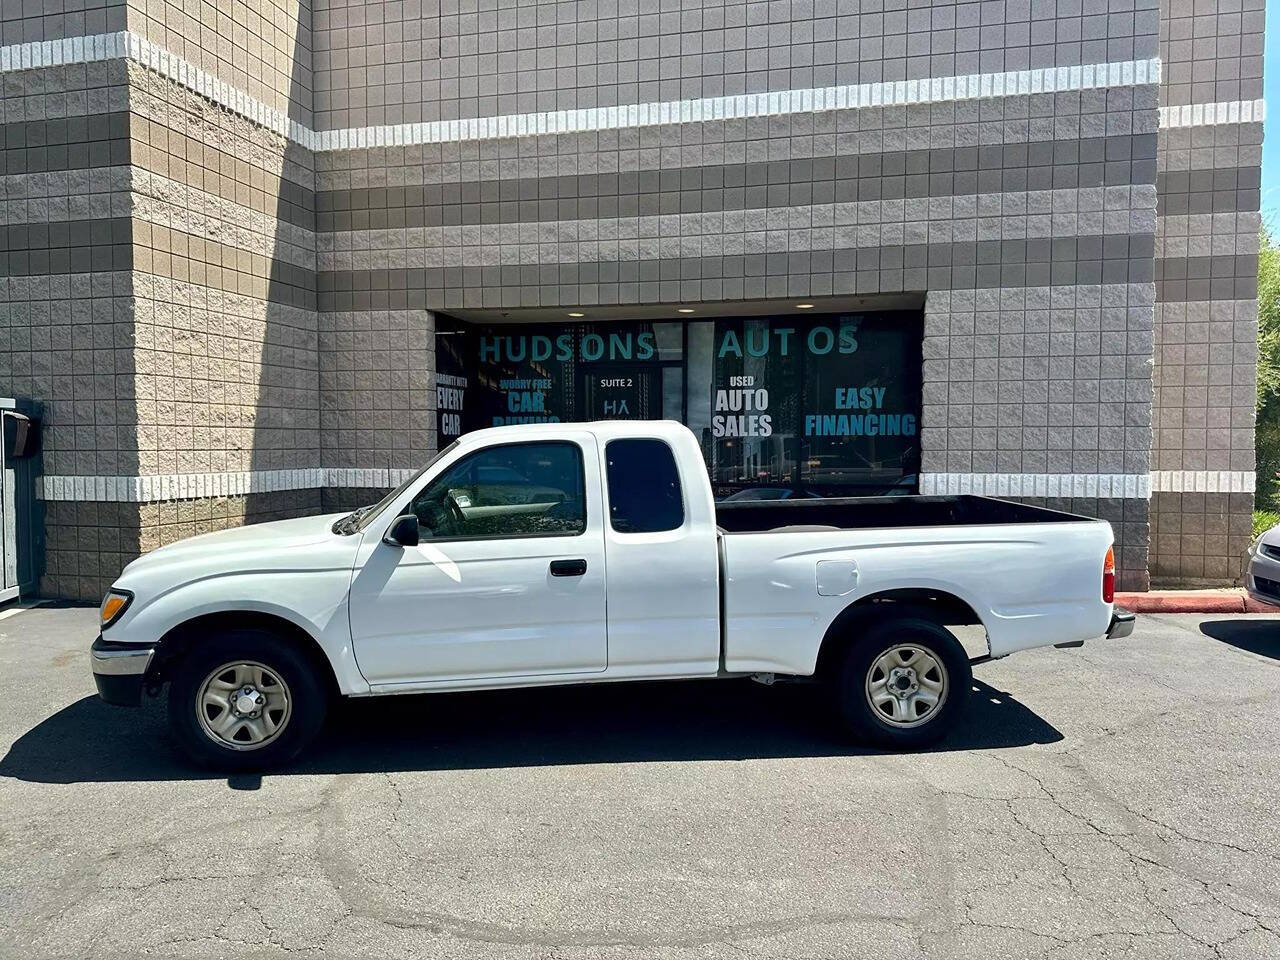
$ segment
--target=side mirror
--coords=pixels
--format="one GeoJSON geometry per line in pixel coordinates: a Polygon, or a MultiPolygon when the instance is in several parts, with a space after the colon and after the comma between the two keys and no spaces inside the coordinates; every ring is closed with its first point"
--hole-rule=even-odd
{"type": "Polygon", "coordinates": [[[403,547],[413,547],[419,545],[419,527],[417,518],[412,515],[403,515],[396,518],[383,537],[383,542],[391,545],[403,547]]]}

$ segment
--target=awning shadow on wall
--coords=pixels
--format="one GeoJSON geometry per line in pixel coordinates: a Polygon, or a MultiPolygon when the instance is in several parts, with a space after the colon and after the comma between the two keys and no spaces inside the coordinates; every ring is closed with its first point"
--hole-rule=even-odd
{"type": "MultiPolygon", "coordinates": [[[[497,691],[349,700],[337,704],[319,741],[295,766],[266,776],[503,768],[586,764],[856,756],[878,753],[843,740],[812,685],[779,685],[769,689],[747,681],[692,681],[684,682],[607,684],[536,690],[497,691]]],[[[60,710],[20,737],[0,762],[0,775],[26,781],[54,783],[224,779],[186,764],[168,738],[162,703],[150,702],[140,710],[114,708],[88,696],[60,710]]],[[[1018,701],[984,683],[976,682],[968,710],[958,727],[933,751],[942,752],[1013,747],[1061,741],[1062,733],[1018,701]]]]}

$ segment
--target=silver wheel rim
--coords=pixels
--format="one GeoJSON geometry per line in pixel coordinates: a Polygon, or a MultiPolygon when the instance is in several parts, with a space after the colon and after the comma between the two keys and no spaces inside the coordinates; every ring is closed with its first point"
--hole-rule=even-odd
{"type": "Polygon", "coordinates": [[[874,714],[888,725],[901,728],[917,727],[929,722],[945,703],[949,690],[947,671],[940,658],[923,646],[904,643],[892,646],[876,657],[867,673],[865,686],[867,700],[874,714]]]}
{"type": "Polygon", "coordinates": [[[278,738],[287,726],[291,717],[292,700],[288,686],[275,670],[256,662],[229,662],[210,672],[197,691],[195,708],[202,731],[220,747],[241,751],[261,749],[278,738]]]}

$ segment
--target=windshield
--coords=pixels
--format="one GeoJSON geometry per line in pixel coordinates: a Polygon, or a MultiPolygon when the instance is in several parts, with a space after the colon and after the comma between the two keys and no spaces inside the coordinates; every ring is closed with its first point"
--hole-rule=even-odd
{"type": "Polygon", "coordinates": [[[349,532],[353,533],[364,530],[373,520],[405,491],[417,482],[434,464],[454,450],[459,445],[456,440],[439,452],[419,470],[373,505],[361,507],[337,522],[334,526],[336,532],[349,525],[349,532]]]}

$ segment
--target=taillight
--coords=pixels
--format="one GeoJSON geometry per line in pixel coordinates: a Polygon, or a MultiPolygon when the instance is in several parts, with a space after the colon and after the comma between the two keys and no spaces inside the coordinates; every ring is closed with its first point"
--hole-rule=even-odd
{"type": "Polygon", "coordinates": [[[1114,549],[1109,547],[1105,556],[1102,577],[1102,601],[1109,604],[1114,602],[1115,584],[1115,568],[1114,549]]]}

